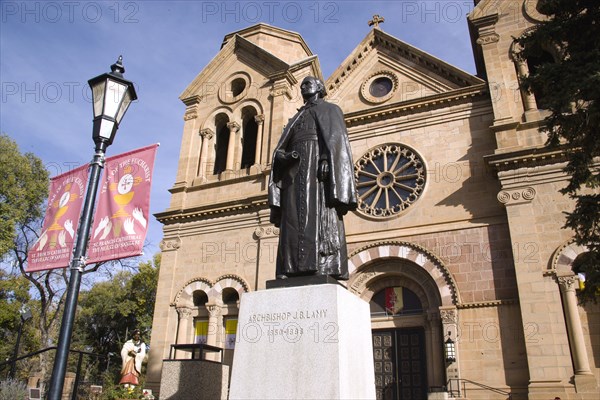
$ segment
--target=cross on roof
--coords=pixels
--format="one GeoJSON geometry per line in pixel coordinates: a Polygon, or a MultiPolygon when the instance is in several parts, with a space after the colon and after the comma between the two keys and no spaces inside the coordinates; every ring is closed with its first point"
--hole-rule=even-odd
{"type": "Polygon", "coordinates": [[[373,19],[368,21],[368,25],[373,27],[379,29],[379,24],[384,22],[385,20],[384,18],[377,14],[375,14],[374,16],[373,14],[373,19]]]}

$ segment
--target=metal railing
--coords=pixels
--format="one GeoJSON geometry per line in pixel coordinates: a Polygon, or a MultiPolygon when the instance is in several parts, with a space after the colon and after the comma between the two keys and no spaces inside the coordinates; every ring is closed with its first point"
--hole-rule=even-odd
{"type": "Polygon", "coordinates": [[[512,400],[512,396],[511,392],[510,392],[477,382],[472,381],[467,379],[456,379],[449,379],[447,383],[447,390],[451,397],[466,397],[467,388],[467,384],[470,384],[476,386],[481,389],[489,391],[502,395],[507,396],[506,399],[508,400],[512,400]]]}
{"type": "MultiPolygon", "coordinates": [[[[78,354],[77,364],[71,399],[73,400],[77,400],[79,390],[81,371],[83,364],[83,356],[89,356],[98,359],[107,359],[107,362],[105,370],[108,371],[110,364],[110,356],[78,350],[70,349],[68,352],[78,354]]],[[[12,359],[0,363],[0,370],[8,366],[14,366],[19,361],[27,359],[38,355],[48,351],[56,350],[58,346],[53,346],[44,349],[29,353],[25,355],[12,359]]]]}

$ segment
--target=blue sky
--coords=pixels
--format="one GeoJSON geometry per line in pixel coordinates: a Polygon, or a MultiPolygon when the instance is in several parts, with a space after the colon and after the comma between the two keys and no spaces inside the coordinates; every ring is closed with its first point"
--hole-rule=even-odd
{"type": "MultiPolygon", "coordinates": [[[[476,74],[466,19],[473,6],[471,0],[407,1],[162,1],[1,1],[0,5],[0,131],[15,139],[23,152],[33,152],[42,159],[53,176],[90,161],[93,153],[93,143],[91,138],[92,110],[87,80],[107,71],[122,53],[126,70],[125,77],[135,83],[138,97],[125,116],[114,143],[107,151],[108,156],[114,155],[160,141],[155,167],[151,203],[151,213],[163,211],[168,207],[170,195],[167,191],[174,183],[182,131],[184,106],[177,97],[217,53],[225,35],[259,22],[265,23],[300,33],[319,60],[325,77],[329,76],[371,29],[367,24],[374,14],[381,14],[386,20],[381,26],[384,31],[465,71],[476,74]]],[[[150,223],[148,256],[157,252],[163,227],[152,217],[150,223]]]]}

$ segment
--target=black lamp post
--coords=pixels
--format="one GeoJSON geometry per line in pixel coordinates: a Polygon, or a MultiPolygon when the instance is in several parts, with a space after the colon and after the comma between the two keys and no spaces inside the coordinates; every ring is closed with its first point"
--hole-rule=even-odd
{"type": "Polygon", "coordinates": [[[112,143],[120,122],[131,102],[137,99],[133,83],[123,78],[124,70],[121,55],[117,62],[111,66],[111,72],[93,78],[88,81],[92,91],[94,117],[93,122],[93,138],[95,145],[95,155],[90,164],[90,171],[87,191],[84,203],[77,234],[77,240],[70,267],[70,275],[64,312],[62,320],[57,351],[52,374],[48,396],[48,400],[61,400],[75,314],[83,270],[85,266],[85,255],[87,250],[89,234],[93,217],[93,212],[100,174],[104,166],[106,148],[112,143]]]}
{"type": "Polygon", "coordinates": [[[20,310],[20,318],[21,320],[19,326],[16,342],[13,354],[13,360],[9,374],[10,379],[14,379],[16,371],[16,359],[18,355],[20,343],[23,327],[25,322],[32,318],[32,314],[30,310],[27,306],[23,305],[20,310]]]}

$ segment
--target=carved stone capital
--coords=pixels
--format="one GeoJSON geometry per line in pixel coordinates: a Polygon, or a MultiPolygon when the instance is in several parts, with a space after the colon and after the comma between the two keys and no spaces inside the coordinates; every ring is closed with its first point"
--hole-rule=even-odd
{"type": "Polygon", "coordinates": [[[258,126],[263,124],[265,119],[265,115],[263,114],[258,115],[254,116],[254,119],[258,126]]]}
{"type": "Polygon", "coordinates": [[[206,308],[211,318],[212,317],[218,317],[221,315],[222,311],[222,310],[221,306],[214,304],[208,304],[207,303],[206,308]]]}
{"type": "Polygon", "coordinates": [[[200,98],[196,96],[194,98],[190,99],[186,102],[186,106],[187,106],[183,117],[184,121],[186,121],[197,118],[198,116],[198,103],[199,103],[201,98],[200,98]]]}
{"type": "Polygon", "coordinates": [[[259,227],[255,229],[254,234],[255,238],[258,239],[269,237],[274,237],[279,235],[279,228],[273,226],[269,226],[267,227],[259,227]]]}
{"type": "Polygon", "coordinates": [[[495,43],[499,41],[499,35],[495,33],[491,33],[484,36],[480,36],[476,41],[476,43],[483,46],[484,45],[495,43]]]}
{"type": "Polygon", "coordinates": [[[192,313],[192,309],[191,309],[187,307],[177,307],[176,309],[179,319],[186,319],[190,317],[191,317],[192,313]]]}
{"type": "Polygon", "coordinates": [[[209,140],[213,138],[214,134],[214,132],[209,128],[205,128],[200,130],[199,134],[203,139],[204,140],[209,140]]]}
{"type": "Polygon", "coordinates": [[[562,292],[575,291],[575,290],[578,286],[578,277],[575,275],[572,275],[568,276],[561,276],[557,278],[561,291],[562,292]]]}
{"type": "Polygon", "coordinates": [[[166,238],[161,241],[159,246],[161,250],[163,252],[176,250],[180,248],[181,244],[181,239],[177,237],[178,238],[172,238],[166,239],[166,238]]]}
{"type": "Polygon", "coordinates": [[[240,126],[237,122],[233,121],[227,123],[227,128],[229,128],[230,132],[232,132],[236,133],[240,130],[240,126]]]}
{"type": "Polygon", "coordinates": [[[198,114],[194,111],[187,112],[187,110],[183,117],[184,121],[193,120],[191,119],[196,119],[198,116],[198,114]]]}
{"type": "Polygon", "coordinates": [[[497,198],[499,202],[505,205],[509,205],[513,204],[530,202],[534,199],[536,195],[536,190],[532,187],[527,187],[519,189],[511,190],[503,190],[498,193],[497,198]]]}
{"type": "Polygon", "coordinates": [[[289,85],[284,82],[280,81],[275,83],[270,90],[269,95],[272,97],[276,97],[285,95],[286,96],[291,99],[292,97],[292,93],[291,93],[289,85]]]}
{"type": "Polygon", "coordinates": [[[457,311],[456,309],[440,309],[440,317],[442,321],[443,324],[455,324],[458,322],[458,318],[457,311]]]}

